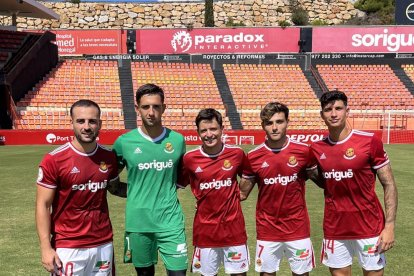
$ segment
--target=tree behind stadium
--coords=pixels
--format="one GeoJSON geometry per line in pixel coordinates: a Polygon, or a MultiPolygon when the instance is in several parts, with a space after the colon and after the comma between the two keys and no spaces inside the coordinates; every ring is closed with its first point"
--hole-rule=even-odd
{"type": "Polygon", "coordinates": [[[213,0],[205,0],[205,27],[214,27],[214,11],[213,0]]]}

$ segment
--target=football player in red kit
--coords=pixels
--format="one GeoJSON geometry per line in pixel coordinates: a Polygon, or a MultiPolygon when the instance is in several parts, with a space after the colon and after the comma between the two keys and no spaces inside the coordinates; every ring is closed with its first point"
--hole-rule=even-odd
{"type": "Polygon", "coordinates": [[[107,187],[110,181],[119,181],[116,157],[112,151],[101,146],[96,141],[102,123],[100,119],[100,108],[95,102],[88,100],[79,100],[72,105],[70,112],[74,135],[73,141],[66,143],[46,155],[40,163],[37,184],[36,211],[36,223],[40,244],[42,263],[45,269],[55,275],[115,275],[112,238],[113,234],[109,215],[107,199],[107,187]]]}
{"type": "MultiPolygon", "coordinates": [[[[256,221],[257,239],[255,265],[256,270],[262,275],[276,275],[281,259],[286,256],[291,267],[292,275],[307,275],[314,267],[314,253],[310,237],[310,223],[305,198],[305,181],[309,178],[317,181],[317,174],[316,165],[310,165],[310,153],[308,145],[291,140],[286,133],[289,122],[289,110],[286,105],[276,102],[271,102],[264,107],[260,114],[263,129],[266,134],[266,141],[248,153],[248,159],[255,176],[259,191],[256,210],[256,221]]],[[[247,197],[253,186],[242,185],[242,198],[247,197]]]]}
{"type": "Polygon", "coordinates": [[[318,166],[325,184],[325,206],[323,227],[324,233],[323,245],[321,258],[323,263],[328,266],[332,275],[351,275],[352,257],[356,256],[365,276],[383,275],[386,263],[384,253],[394,246],[394,231],[397,207],[397,190],[389,160],[380,139],[371,133],[351,129],[347,124],[347,119],[350,111],[347,102],[347,96],[341,91],[331,91],[322,95],[320,99],[321,107],[321,116],[328,128],[329,134],[326,138],[311,145],[311,151],[315,162],[318,166]],[[377,175],[384,190],[385,215],[375,191],[375,183],[377,175]]]}
{"type": "Polygon", "coordinates": [[[240,182],[248,182],[252,174],[244,152],[241,148],[224,144],[222,140],[223,127],[221,114],[215,110],[210,108],[201,110],[196,118],[197,130],[203,144],[199,147],[184,154],[181,176],[178,181],[184,186],[190,184],[193,193],[197,201],[197,208],[194,220],[193,231],[193,243],[195,247],[192,263],[192,272],[197,272],[207,276],[212,276],[217,274],[220,264],[224,264],[225,272],[232,275],[245,275],[249,268],[249,252],[246,244],[247,238],[244,219],[240,202],[240,191],[237,176],[241,177],[240,182]]]}

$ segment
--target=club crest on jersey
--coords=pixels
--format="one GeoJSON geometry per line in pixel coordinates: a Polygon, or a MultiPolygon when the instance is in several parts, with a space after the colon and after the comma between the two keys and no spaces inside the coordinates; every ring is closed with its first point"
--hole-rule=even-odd
{"type": "Polygon", "coordinates": [[[168,141],[165,145],[164,151],[167,153],[173,153],[174,151],[173,145],[169,142],[168,141]]]}
{"type": "Polygon", "coordinates": [[[259,257],[256,261],[256,263],[259,267],[260,266],[262,265],[262,261],[259,257]]]}
{"type": "Polygon", "coordinates": [[[223,166],[222,169],[227,171],[232,169],[233,167],[230,161],[231,160],[224,160],[223,166]]]}
{"type": "Polygon", "coordinates": [[[201,263],[198,261],[194,263],[194,266],[196,269],[200,269],[201,267],[201,263]]]}
{"type": "Polygon", "coordinates": [[[354,159],[356,157],[355,152],[353,148],[348,148],[345,152],[344,158],[348,160],[354,159]]]}
{"type": "Polygon", "coordinates": [[[99,171],[103,173],[106,173],[108,170],[107,164],[103,161],[101,161],[100,164],[99,171]]]}
{"type": "Polygon", "coordinates": [[[297,158],[296,160],[295,156],[290,156],[288,160],[287,166],[288,165],[290,167],[294,167],[298,165],[297,158]]]}

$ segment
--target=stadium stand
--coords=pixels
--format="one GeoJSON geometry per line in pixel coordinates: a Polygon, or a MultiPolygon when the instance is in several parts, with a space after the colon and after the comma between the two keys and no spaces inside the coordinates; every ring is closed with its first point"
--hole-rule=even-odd
{"type": "Polygon", "coordinates": [[[354,109],[367,110],[412,110],[414,106],[414,98],[405,86],[401,82],[391,69],[389,65],[384,64],[376,65],[356,65],[318,65],[317,68],[323,79],[330,90],[337,89],[345,92],[349,97],[349,101],[352,105],[354,109]]]}
{"type": "Polygon", "coordinates": [[[143,84],[148,83],[155,83],[162,86],[166,93],[165,103],[167,104],[167,113],[163,118],[164,122],[167,127],[178,127],[182,129],[194,129],[194,119],[200,109],[208,107],[214,108],[220,111],[223,116],[223,124],[226,129],[230,128],[229,118],[226,115],[226,109],[220,96],[211,68],[209,64],[187,63],[146,62],[132,62],[132,71],[134,91],[143,84]]]}
{"type": "Polygon", "coordinates": [[[402,64],[401,66],[405,73],[410,79],[413,83],[414,81],[414,64],[402,64]]]}
{"type": "Polygon", "coordinates": [[[7,30],[1,30],[0,28],[0,67],[1,69],[12,54],[17,52],[20,47],[22,46],[23,42],[27,35],[27,33],[7,30]]]}
{"type": "MultiPolygon", "coordinates": [[[[15,125],[15,129],[69,129],[68,112],[71,103],[85,96],[99,103],[102,109],[103,128],[108,129],[125,129],[119,79],[116,61],[68,59],[62,61],[17,103],[17,118],[15,125]]],[[[326,129],[319,115],[319,102],[303,73],[299,65],[279,64],[222,64],[244,130],[260,130],[260,110],[268,101],[281,101],[290,107],[290,129],[326,129]]],[[[412,117],[400,114],[393,115],[391,120],[387,120],[384,111],[412,111],[414,104],[413,96],[395,75],[389,65],[329,65],[319,64],[316,68],[329,89],[338,89],[348,93],[353,112],[348,120],[352,127],[363,130],[375,130],[387,128],[396,129],[413,129],[414,121],[412,117]]],[[[166,126],[186,130],[194,130],[194,117],[201,108],[212,107],[221,111],[224,116],[224,125],[226,129],[231,129],[226,107],[222,102],[210,64],[195,63],[147,62],[131,62],[134,91],[141,85],[147,83],[157,83],[165,89],[167,110],[163,119],[166,126]]],[[[414,65],[403,66],[407,75],[414,79],[414,65]]]]}
{"type": "Polygon", "coordinates": [[[414,104],[414,97],[395,74],[389,65],[385,64],[351,64],[345,65],[341,64],[329,65],[317,65],[317,69],[326,84],[330,90],[336,89],[346,92],[349,98],[349,102],[352,107],[353,113],[350,119],[350,123],[354,128],[370,130],[381,129],[389,127],[393,129],[405,129],[410,128],[409,125],[410,120],[407,121],[407,116],[403,115],[394,115],[390,121],[384,116],[384,111],[401,112],[413,110],[414,104]]]}
{"type": "Polygon", "coordinates": [[[319,103],[313,91],[303,73],[299,65],[283,64],[224,64],[223,66],[235,103],[240,114],[244,129],[261,129],[259,112],[264,105],[270,101],[278,101],[288,105],[291,111],[290,117],[291,121],[290,127],[293,129],[303,129],[314,128],[318,129],[323,126],[319,116],[319,103]]]}
{"type": "Polygon", "coordinates": [[[21,46],[23,41],[27,34],[25,32],[21,32],[5,30],[0,30],[0,47],[4,52],[4,50],[13,52],[14,51],[15,51],[21,46]]]}
{"type": "Polygon", "coordinates": [[[67,118],[70,106],[75,101],[86,97],[99,103],[102,109],[103,128],[108,129],[123,129],[123,113],[121,108],[120,89],[116,61],[80,60],[72,60],[68,59],[63,61],[49,74],[30,91],[26,95],[22,100],[17,103],[17,107],[20,117],[17,123],[17,129],[66,129],[70,128],[69,121],[67,118]]]}
{"type": "MultiPolygon", "coordinates": [[[[68,110],[71,104],[80,98],[87,97],[99,103],[102,109],[103,128],[108,129],[125,129],[117,61],[74,59],[67,59],[62,61],[17,103],[17,119],[15,123],[15,129],[69,129],[68,110]]],[[[290,107],[290,129],[326,129],[319,115],[319,101],[299,65],[289,64],[223,64],[224,72],[244,129],[249,130],[260,130],[260,110],[268,101],[281,101],[290,107]]],[[[384,112],[403,112],[412,110],[414,105],[413,96],[393,72],[389,65],[364,65],[318,64],[316,68],[329,90],[338,89],[348,93],[353,112],[349,120],[352,127],[363,130],[394,129],[413,129],[414,121],[412,117],[401,114],[393,115],[391,120],[387,120],[384,112]]],[[[228,108],[223,102],[210,64],[204,63],[140,62],[131,62],[131,67],[134,92],[141,85],[147,83],[157,83],[165,89],[167,110],[163,119],[166,126],[184,130],[194,130],[194,117],[201,108],[212,107],[221,111],[224,116],[224,125],[227,130],[232,128],[227,116],[228,108]]],[[[408,76],[414,79],[414,66],[409,64],[402,66],[408,76]]]]}

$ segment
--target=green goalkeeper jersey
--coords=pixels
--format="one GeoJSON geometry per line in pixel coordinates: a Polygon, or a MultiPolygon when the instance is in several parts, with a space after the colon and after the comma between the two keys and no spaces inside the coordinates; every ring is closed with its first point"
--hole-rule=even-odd
{"type": "Polygon", "coordinates": [[[127,232],[162,232],[182,228],[184,227],[184,217],[181,206],[178,200],[176,188],[177,170],[182,157],[185,152],[185,143],[182,135],[164,127],[163,133],[157,138],[153,139],[145,134],[139,128],[131,131],[119,137],[115,142],[113,149],[117,156],[118,160],[118,164],[120,168],[126,167],[128,172],[127,182],[128,188],[126,207],[126,224],[125,228],[127,232]]]}

